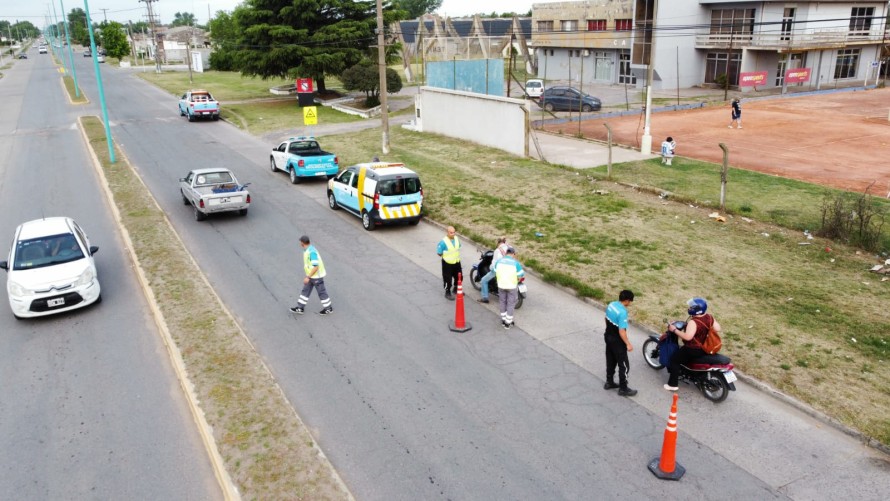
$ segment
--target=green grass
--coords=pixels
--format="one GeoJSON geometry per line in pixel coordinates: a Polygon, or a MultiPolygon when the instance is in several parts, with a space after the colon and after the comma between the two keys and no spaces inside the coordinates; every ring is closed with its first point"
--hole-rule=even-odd
{"type": "Polygon", "coordinates": [[[70,76],[66,75],[62,77],[64,85],[72,102],[75,104],[82,104],[90,102],[88,99],[80,88],[79,97],[75,91],[74,79],[70,76]]]}
{"type": "MultiPolygon", "coordinates": [[[[867,272],[876,257],[818,238],[803,246],[802,228],[814,229],[825,188],[745,171],[730,171],[727,200],[729,208],[753,220],[749,223],[736,216],[721,224],[707,217],[719,200],[719,166],[681,160],[674,169],[662,168],[657,160],[613,165],[614,179],[652,187],[643,191],[605,180],[603,170],[575,170],[524,159],[464,141],[391,128],[391,154],[383,160],[402,161],[422,175],[425,191],[425,212],[431,219],[454,226],[463,234],[491,247],[497,236],[506,235],[519,250],[518,258],[551,282],[574,288],[579,294],[605,303],[626,287],[638,294],[632,312],[634,320],[657,331],[663,319],[685,315],[685,301],[696,294],[708,298],[725,331],[724,349],[745,372],[799,398],[884,443],[890,443],[890,322],[886,310],[889,283],[867,272]],[[665,189],[676,193],[666,201],[657,196],[665,189]],[[607,195],[593,193],[605,188],[607,195]]],[[[325,137],[325,147],[337,152],[345,165],[362,161],[379,148],[379,129],[325,137]]]]}
{"type": "MultiPolygon", "coordinates": [[[[303,128],[303,113],[302,108],[298,106],[295,97],[282,101],[246,103],[227,105],[223,102],[222,111],[223,117],[230,120],[240,127],[245,128],[253,134],[262,134],[270,131],[303,128]]],[[[363,118],[339,112],[328,107],[317,105],[316,109],[318,116],[318,124],[344,123],[364,120],[363,118]]]]}
{"type": "MultiPolygon", "coordinates": [[[[177,72],[168,71],[158,74],[153,72],[137,73],[138,76],[158,86],[174,95],[179,96],[189,89],[200,88],[208,90],[220,101],[235,101],[277,97],[269,92],[269,88],[294,83],[294,79],[275,79],[263,80],[259,78],[243,77],[239,72],[229,72],[209,71],[202,73],[193,72],[193,83],[189,83],[189,75],[188,71],[177,72]]],[[[333,88],[337,81],[326,80],[329,87],[333,88]]]]}

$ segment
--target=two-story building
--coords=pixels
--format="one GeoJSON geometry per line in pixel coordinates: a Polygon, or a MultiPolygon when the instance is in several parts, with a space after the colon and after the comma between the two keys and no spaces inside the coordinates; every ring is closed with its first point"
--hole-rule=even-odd
{"type": "Polygon", "coordinates": [[[590,0],[532,5],[533,45],[538,64],[538,75],[546,78],[588,83],[626,83],[644,85],[646,69],[651,57],[654,73],[652,87],[659,89],[721,83],[725,77],[733,87],[779,87],[790,84],[821,86],[864,82],[877,76],[881,60],[887,60],[886,44],[890,42],[887,26],[888,5],[886,1],[823,0],[794,2],[775,0],[743,1],[711,0],[659,0],[656,11],[655,0],[590,0]]]}

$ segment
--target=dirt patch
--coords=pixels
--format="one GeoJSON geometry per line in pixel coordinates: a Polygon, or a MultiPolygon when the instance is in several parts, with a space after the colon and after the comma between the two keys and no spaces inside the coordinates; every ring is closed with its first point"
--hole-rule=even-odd
{"type": "MultiPolygon", "coordinates": [[[[651,117],[651,134],[653,138],[653,151],[659,151],[661,142],[669,135],[678,142],[678,155],[720,164],[723,158],[719,143],[728,145],[730,166],[795,179],[862,193],[873,181],[878,193],[890,192],[890,152],[890,121],[888,117],[889,89],[868,90],[759,100],[743,100],[743,129],[729,129],[730,117],[729,105],[691,110],[653,113],[651,117]]],[[[605,122],[611,126],[615,143],[638,148],[643,129],[641,116],[626,116],[599,120],[586,120],[581,123],[581,133],[584,137],[607,141],[605,122]]],[[[545,130],[573,135],[578,133],[578,123],[545,125],[545,130]]]]}

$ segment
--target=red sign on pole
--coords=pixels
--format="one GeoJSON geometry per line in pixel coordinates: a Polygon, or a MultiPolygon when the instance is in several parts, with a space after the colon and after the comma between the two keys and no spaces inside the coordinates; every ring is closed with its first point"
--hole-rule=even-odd
{"type": "Polygon", "coordinates": [[[739,84],[740,87],[751,86],[758,86],[765,85],[767,81],[768,76],[768,72],[764,71],[762,72],[744,72],[740,73],[739,84]]]}
{"type": "Polygon", "coordinates": [[[809,81],[811,72],[811,68],[797,68],[793,69],[786,70],[784,77],[785,82],[789,84],[796,83],[800,83],[809,81]]]}
{"type": "Polygon", "coordinates": [[[297,93],[313,93],[313,82],[311,78],[297,78],[296,81],[297,93]]]}

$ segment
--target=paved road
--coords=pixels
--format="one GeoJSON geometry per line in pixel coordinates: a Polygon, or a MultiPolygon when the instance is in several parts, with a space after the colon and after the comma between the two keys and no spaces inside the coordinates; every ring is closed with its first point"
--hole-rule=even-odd
{"type": "Polygon", "coordinates": [[[10,499],[215,499],[221,495],[202,444],[147,307],[116,227],[109,213],[75,121],[75,108],[67,104],[50,57],[32,52],[32,59],[17,62],[0,82],[0,247],[5,260],[15,227],[23,221],[44,216],[69,215],[81,223],[100,250],[96,258],[105,301],[98,305],[44,319],[16,321],[10,312],[5,286],[0,293],[0,470],[0,492],[10,499]]]}
{"type": "MultiPolygon", "coordinates": [[[[395,228],[367,234],[354,217],[325,208],[323,182],[291,186],[282,173],[272,174],[267,167],[270,146],[221,122],[189,123],[177,116],[171,97],[123,72],[108,70],[106,84],[114,134],[224,301],[239,319],[284,390],[358,499],[586,499],[592,496],[642,498],[681,498],[722,496],[745,499],[784,497],[787,483],[807,476],[794,462],[795,451],[780,453],[754,435],[741,434],[729,401],[718,410],[692,392],[682,392],[682,409],[724,424],[694,435],[683,431],[680,460],[689,472],[683,482],[667,484],[656,480],[644,467],[659,451],[668,408],[665,392],[648,390],[632,401],[604,391],[596,361],[601,359],[596,311],[533,282],[535,292],[519,316],[519,328],[504,333],[492,311],[472,302],[466,308],[474,327],[469,335],[454,335],[445,328],[455,306],[441,297],[433,249],[440,232],[429,227],[395,228]],[[248,217],[216,217],[198,224],[180,201],[175,183],[189,168],[218,164],[234,169],[241,180],[253,182],[254,204],[248,217]],[[336,313],[330,317],[289,315],[285,309],[295,302],[301,272],[296,238],[309,232],[325,259],[336,313]],[[774,467],[777,458],[792,478],[774,467]]],[[[818,497],[818,491],[799,490],[800,499],[818,497]]],[[[646,381],[634,361],[635,381],[646,381]]],[[[770,406],[755,411],[773,419],[770,406]]],[[[735,394],[730,402],[748,403],[735,394]]],[[[638,346],[643,333],[633,330],[638,346]]]]}

